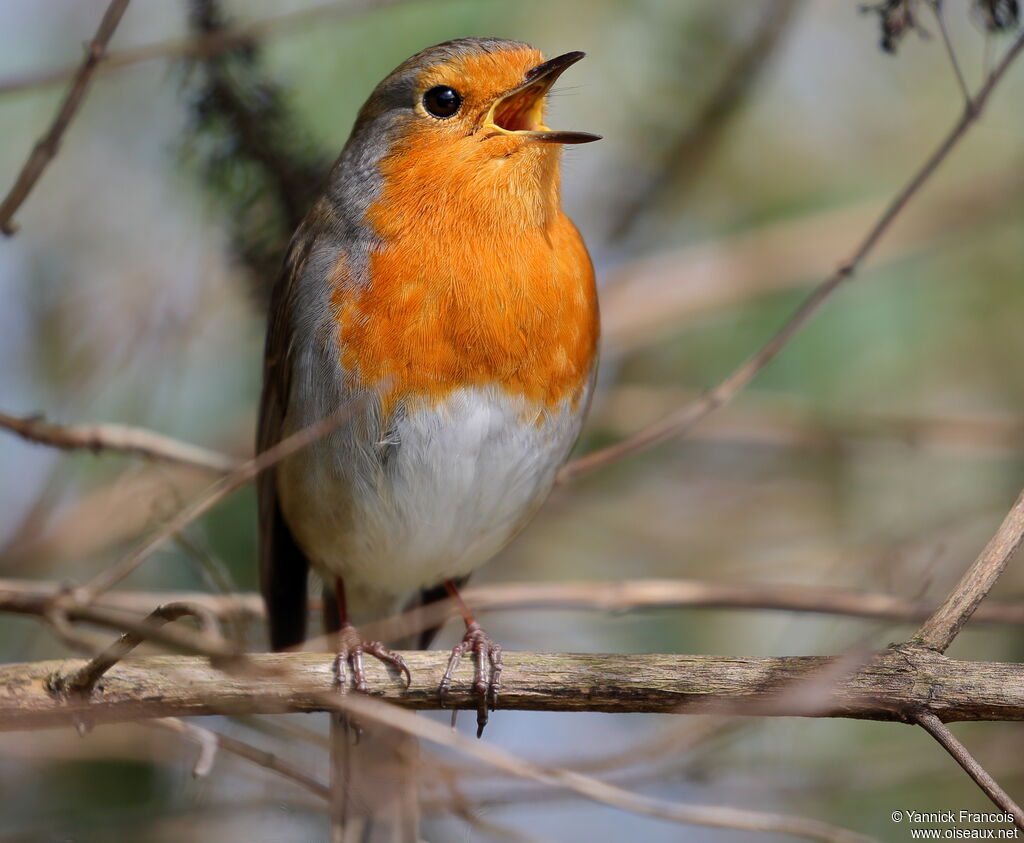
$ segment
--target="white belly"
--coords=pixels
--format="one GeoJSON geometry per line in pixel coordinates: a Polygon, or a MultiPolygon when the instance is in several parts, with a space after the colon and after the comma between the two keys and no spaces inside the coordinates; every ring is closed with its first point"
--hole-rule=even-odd
{"type": "Polygon", "coordinates": [[[411,591],[468,573],[499,551],[522,527],[546,497],[579,432],[585,399],[574,409],[567,406],[550,410],[532,407],[498,389],[472,389],[455,391],[442,405],[400,417],[384,443],[359,442],[359,430],[367,431],[367,424],[355,424],[284,464],[278,478],[284,513],[298,541],[322,575],[342,576],[354,602],[372,603],[380,612],[411,591]]]}

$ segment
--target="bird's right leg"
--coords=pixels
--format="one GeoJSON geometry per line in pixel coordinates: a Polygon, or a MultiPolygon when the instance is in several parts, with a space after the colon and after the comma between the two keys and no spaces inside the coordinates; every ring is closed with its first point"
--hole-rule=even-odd
{"type": "Polygon", "coordinates": [[[439,695],[443,705],[450,688],[454,672],[465,655],[472,653],[475,657],[473,689],[478,701],[477,716],[477,738],[481,737],[489,718],[488,712],[497,707],[503,663],[501,646],[495,643],[479,624],[459,593],[457,585],[450,580],[445,580],[444,586],[450,597],[457,604],[465,623],[465,633],[462,641],[453,648],[439,687],[439,695]]]}
{"type": "Polygon", "coordinates": [[[338,619],[337,640],[337,651],[334,662],[335,678],[336,687],[343,692],[347,689],[349,668],[352,672],[353,684],[356,691],[365,692],[367,688],[366,678],[363,664],[363,654],[369,654],[404,675],[407,686],[411,683],[411,674],[403,658],[380,642],[363,640],[349,618],[344,583],[341,577],[336,577],[334,587],[338,619]]]}
{"type": "MultiPolygon", "coordinates": [[[[331,712],[331,779],[329,809],[332,842],[349,843],[372,841],[414,843],[419,839],[418,785],[419,779],[418,742],[414,737],[379,723],[361,724],[344,710],[331,712]]],[[[350,673],[353,688],[366,692],[367,684],[363,666],[363,654],[371,655],[404,674],[408,683],[411,674],[402,658],[379,642],[364,641],[350,620],[343,581],[335,579],[333,589],[325,589],[324,619],[327,632],[335,637],[337,653],[334,660],[335,686],[342,694],[348,690],[350,673]]]]}

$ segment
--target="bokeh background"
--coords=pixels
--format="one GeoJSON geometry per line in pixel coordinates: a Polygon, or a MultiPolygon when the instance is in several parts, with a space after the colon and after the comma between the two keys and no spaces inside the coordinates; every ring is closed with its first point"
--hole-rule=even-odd
{"type": "MultiPolygon", "coordinates": [[[[580,451],[623,437],[709,387],[766,339],[813,284],[839,264],[961,111],[962,99],[934,20],[920,4],[921,33],[910,32],[894,56],[879,49],[879,20],[850,1],[414,0],[387,3],[236,0],[222,5],[228,27],[278,18],[259,32],[258,47],[208,62],[167,54],[102,70],[52,166],[17,216],[22,231],[0,244],[0,410],[68,422],[111,421],[136,424],[240,456],[250,453],[258,393],[265,295],[294,210],[286,208],[217,100],[215,81],[226,77],[261,111],[258,125],[300,186],[335,156],[370,88],[405,57],[430,44],[469,34],[525,39],[550,55],[579,48],[589,54],[555,89],[550,124],[604,134],[603,142],[565,151],[564,203],[590,245],[603,289],[603,379],[580,451]]],[[[1024,66],[1016,66],[969,137],[896,224],[867,265],[741,397],[688,436],[562,487],[523,535],[475,578],[482,582],[662,577],[843,586],[939,600],[994,530],[1024,480],[1024,111],[1024,66]]],[[[583,765],[616,782],[665,798],[805,814],[890,840],[908,839],[891,810],[990,810],[988,801],[924,732],[906,726],[855,721],[756,719],[713,725],[698,717],[498,712],[486,739],[536,760],[583,765]]],[[[0,837],[5,840],[318,840],[327,834],[317,804],[290,783],[222,754],[208,778],[192,778],[193,744],[132,723],[77,736],[72,730],[0,735],[0,837]]],[[[83,582],[208,484],[208,474],[120,457],[65,454],[2,435],[0,448],[0,577],[83,582]]],[[[635,612],[492,612],[483,623],[508,650],[825,655],[900,639],[910,627],[822,616],[694,609],[635,612]]],[[[106,4],[103,0],[0,0],[0,187],[6,189],[58,106],[65,84],[37,77],[77,62],[106,4]]],[[[457,787],[482,820],[541,839],[726,841],[741,833],[674,826],[508,780],[447,757],[471,772],[457,787]]],[[[245,488],[148,561],[124,587],[213,590],[217,570],[242,592],[255,589],[255,495],[245,488]]],[[[199,22],[184,1],[133,0],[110,48],[115,52],[188,40],[199,22]]],[[[1010,724],[971,724],[954,729],[1009,792],[1024,794],[1024,732],[1010,724]]],[[[964,0],[948,0],[945,15],[965,77],[974,86],[1008,42],[981,29],[964,0]]],[[[38,621],[0,617],[0,660],[25,661],[71,655],[38,621]]],[[[958,657],[1020,661],[1024,654],[1019,628],[968,627],[951,650],[958,657]]],[[[208,725],[267,746],[325,778],[321,748],[216,717],[208,725]]],[[[431,841],[499,838],[452,813],[440,787],[424,835],[431,841]]],[[[996,587],[996,599],[1021,597],[1024,575],[1017,563],[996,587]]],[[[324,717],[292,718],[322,733],[324,717]]]]}

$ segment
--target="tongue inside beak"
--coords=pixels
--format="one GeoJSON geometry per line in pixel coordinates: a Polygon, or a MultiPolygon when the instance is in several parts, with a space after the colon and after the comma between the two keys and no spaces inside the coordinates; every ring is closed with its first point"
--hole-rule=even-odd
{"type": "Polygon", "coordinates": [[[552,59],[528,71],[522,84],[498,99],[492,106],[485,123],[485,128],[500,133],[520,136],[543,142],[560,143],[585,143],[599,140],[600,136],[583,132],[551,130],[543,124],[543,112],[546,95],[562,72],[585,55],[581,52],[572,52],[552,59]]]}

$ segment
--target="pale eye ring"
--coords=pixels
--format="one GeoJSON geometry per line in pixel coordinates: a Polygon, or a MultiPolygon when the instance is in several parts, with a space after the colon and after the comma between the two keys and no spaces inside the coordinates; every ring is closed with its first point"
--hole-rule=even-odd
{"type": "Polygon", "coordinates": [[[442,85],[431,88],[423,96],[424,107],[429,114],[440,119],[446,119],[456,115],[462,103],[462,97],[453,87],[442,85]]]}

